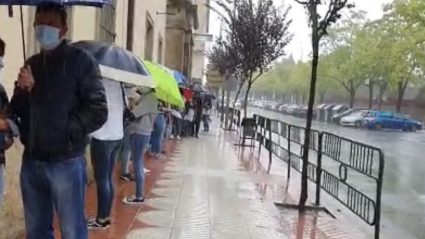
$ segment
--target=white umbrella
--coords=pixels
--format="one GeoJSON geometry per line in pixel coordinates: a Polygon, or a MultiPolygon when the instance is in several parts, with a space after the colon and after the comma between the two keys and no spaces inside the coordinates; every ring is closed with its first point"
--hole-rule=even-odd
{"type": "Polygon", "coordinates": [[[169,110],[169,111],[171,114],[172,115],[179,119],[182,119],[182,117],[181,113],[176,110],[172,109],[169,110]]]}

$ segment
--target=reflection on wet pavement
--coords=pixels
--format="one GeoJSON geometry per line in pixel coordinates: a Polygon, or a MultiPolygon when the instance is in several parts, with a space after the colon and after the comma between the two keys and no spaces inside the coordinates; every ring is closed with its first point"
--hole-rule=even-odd
{"type": "Polygon", "coordinates": [[[151,191],[150,198],[146,200],[146,206],[151,210],[142,210],[137,215],[136,220],[125,239],[204,239],[339,239],[359,239],[366,238],[363,234],[343,224],[326,214],[308,213],[299,215],[298,211],[290,209],[279,209],[274,205],[274,201],[281,201],[285,194],[286,178],[278,175],[271,176],[265,174],[265,170],[259,162],[253,157],[238,157],[237,150],[232,144],[232,137],[215,127],[210,133],[203,135],[198,139],[184,139],[178,146],[170,161],[166,162],[165,171],[160,177],[151,191]]]}
{"type": "MultiPolygon", "coordinates": [[[[382,199],[382,216],[381,221],[382,229],[381,231],[385,238],[421,239],[425,238],[425,230],[422,229],[425,222],[425,183],[425,162],[423,158],[425,154],[425,132],[419,132],[378,131],[358,130],[319,122],[315,122],[313,127],[318,130],[327,131],[381,148],[385,155],[385,164],[384,181],[382,199]]],[[[249,113],[257,113],[272,118],[278,119],[294,125],[304,126],[304,120],[274,112],[251,108],[249,113]]],[[[367,188],[367,182],[356,182],[362,183],[362,187],[367,188]]]]}

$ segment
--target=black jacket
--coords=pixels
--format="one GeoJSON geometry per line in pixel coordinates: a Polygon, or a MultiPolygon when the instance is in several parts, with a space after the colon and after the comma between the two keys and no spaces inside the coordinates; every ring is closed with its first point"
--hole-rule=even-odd
{"type": "MultiPolygon", "coordinates": [[[[9,102],[7,94],[2,84],[0,84],[0,113],[5,113],[9,106],[9,102]]],[[[0,166],[4,164],[5,164],[5,150],[4,148],[0,148],[0,166]]],[[[0,137],[5,137],[5,134],[0,132],[0,137]]]]}
{"type": "Polygon", "coordinates": [[[72,158],[84,154],[88,135],[98,129],[106,122],[108,113],[105,92],[101,79],[99,66],[93,57],[83,50],[74,47],[63,41],[54,51],[47,54],[40,53],[33,56],[27,60],[26,65],[30,65],[35,83],[33,89],[29,92],[16,86],[10,104],[10,116],[18,124],[21,142],[25,145],[24,158],[29,158],[41,161],[55,161],[72,158]]]}

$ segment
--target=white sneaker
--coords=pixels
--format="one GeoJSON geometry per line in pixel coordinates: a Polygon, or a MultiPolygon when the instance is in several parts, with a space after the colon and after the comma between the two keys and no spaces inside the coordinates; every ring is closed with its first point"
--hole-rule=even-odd
{"type": "Polygon", "coordinates": [[[179,140],[182,138],[179,136],[177,136],[176,139],[179,140]]]}
{"type": "Polygon", "coordinates": [[[146,168],[142,169],[144,170],[144,173],[149,173],[150,171],[150,170],[146,168]]]}

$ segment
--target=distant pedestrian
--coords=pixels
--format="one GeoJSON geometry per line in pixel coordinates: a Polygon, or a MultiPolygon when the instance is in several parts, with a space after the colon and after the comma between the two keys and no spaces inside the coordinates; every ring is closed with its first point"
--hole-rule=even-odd
{"type": "Polygon", "coordinates": [[[152,156],[158,159],[162,159],[164,157],[162,153],[163,140],[165,131],[166,129],[165,103],[160,101],[158,103],[158,113],[156,116],[155,123],[154,121],[154,126],[151,137],[151,152],[152,156]]]}

